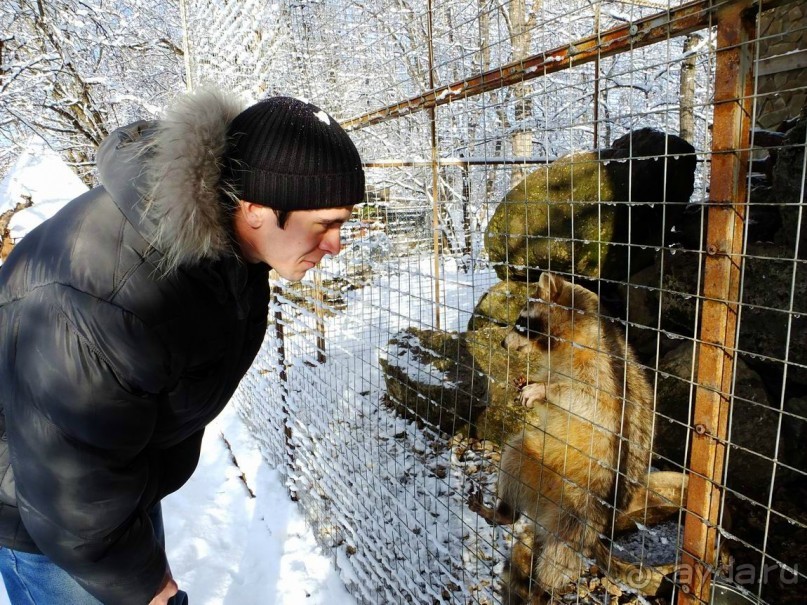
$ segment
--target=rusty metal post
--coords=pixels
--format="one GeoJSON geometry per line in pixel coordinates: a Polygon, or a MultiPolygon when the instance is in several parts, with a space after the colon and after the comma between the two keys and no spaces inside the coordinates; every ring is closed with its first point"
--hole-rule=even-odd
{"type": "MultiPolygon", "coordinates": [[[[712,26],[719,12],[735,4],[735,0],[695,0],[688,3],[666,9],[661,12],[572,42],[489,70],[481,74],[434,88],[433,83],[430,90],[422,94],[341,122],[342,127],[350,131],[395,119],[434,107],[542,77],[593,61],[627,52],[712,26]]],[[[782,5],[803,0],[758,0],[759,10],[766,10],[782,5]]]]}
{"type": "Polygon", "coordinates": [[[710,192],[698,354],[695,404],[692,422],[691,451],[683,544],[682,566],[679,571],[679,605],[709,602],[712,571],[716,562],[717,529],[732,388],[746,205],[750,131],[752,124],[753,60],[752,43],[755,38],[754,1],[742,0],[719,8],[717,15],[717,38],[710,192]]]}

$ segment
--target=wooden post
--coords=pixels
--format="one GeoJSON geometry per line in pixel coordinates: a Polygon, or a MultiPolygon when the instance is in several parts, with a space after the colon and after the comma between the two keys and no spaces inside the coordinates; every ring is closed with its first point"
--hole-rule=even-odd
{"type": "Polygon", "coordinates": [[[695,401],[692,423],[690,468],[684,528],[682,565],[679,571],[680,589],[677,604],[709,603],[712,571],[716,563],[717,530],[736,351],[735,346],[745,223],[750,131],[752,123],[753,60],[752,43],[755,37],[753,2],[748,0],[720,6],[717,15],[717,47],[716,52],[713,133],[708,218],[695,401]]]}
{"type": "MultiPolygon", "coordinates": [[[[439,208],[439,178],[438,163],[439,157],[437,145],[436,107],[431,107],[429,111],[430,119],[431,142],[432,152],[431,156],[432,176],[432,200],[433,251],[434,257],[433,265],[434,273],[434,305],[435,313],[434,328],[439,331],[441,322],[440,303],[441,305],[440,274],[441,234],[439,208]]],[[[428,46],[429,68],[429,89],[434,90],[434,70],[433,31],[433,2],[429,0],[428,5],[428,46]]]]}
{"type": "Polygon", "coordinates": [[[694,33],[686,37],[683,50],[685,57],[681,65],[679,93],[679,136],[688,142],[694,143],[695,121],[695,96],[696,82],[695,78],[696,72],[696,62],[697,56],[694,50],[703,39],[700,34],[694,33]]]}

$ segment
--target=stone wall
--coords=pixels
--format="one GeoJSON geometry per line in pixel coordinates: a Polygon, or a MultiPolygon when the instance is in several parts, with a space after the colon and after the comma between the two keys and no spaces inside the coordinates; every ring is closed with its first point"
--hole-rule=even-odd
{"type": "Polygon", "coordinates": [[[763,13],[760,19],[758,36],[760,40],[758,71],[757,102],[757,125],[763,128],[775,129],[784,121],[798,116],[807,104],[807,4],[800,2],[793,2],[763,13]]]}

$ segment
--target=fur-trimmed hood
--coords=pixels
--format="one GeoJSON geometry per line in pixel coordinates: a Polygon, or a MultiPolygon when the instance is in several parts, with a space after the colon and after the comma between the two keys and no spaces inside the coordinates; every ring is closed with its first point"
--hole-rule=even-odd
{"type": "Polygon", "coordinates": [[[167,273],[184,264],[194,264],[203,259],[215,259],[232,252],[230,205],[227,200],[234,195],[222,181],[223,158],[228,148],[228,126],[244,107],[241,102],[217,90],[208,88],[180,97],[159,121],[135,123],[114,131],[102,144],[97,155],[97,163],[101,182],[127,217],[148,242],[162,254],[162,267],[167,273]]]}

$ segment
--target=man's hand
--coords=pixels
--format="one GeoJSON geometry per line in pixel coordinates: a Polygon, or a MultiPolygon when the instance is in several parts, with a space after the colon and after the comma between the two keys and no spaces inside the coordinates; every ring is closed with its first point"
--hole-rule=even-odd
{"type": "Polygon", "coordinates": [[[156,594],[150,602],[149,605],[167,605],[169,599],[178,593],[178,586],[172,576],[170,569],[167,569],[164,577],[156,594]]]}

